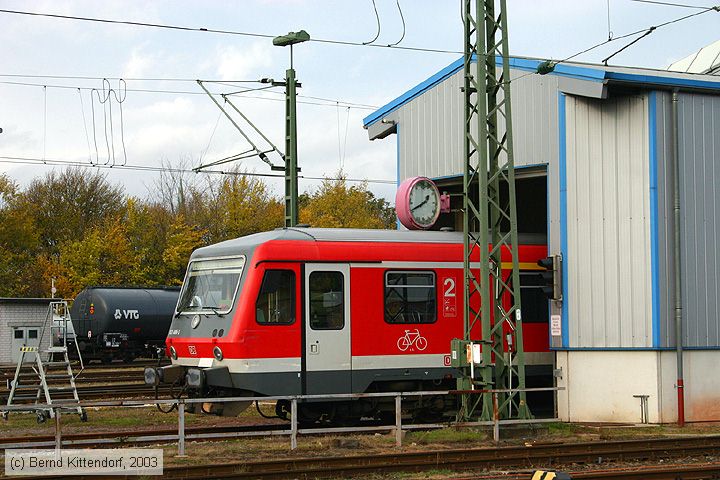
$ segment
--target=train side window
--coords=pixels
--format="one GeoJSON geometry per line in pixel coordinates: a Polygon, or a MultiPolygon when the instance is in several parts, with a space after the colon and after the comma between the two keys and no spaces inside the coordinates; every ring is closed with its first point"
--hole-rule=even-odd
{"type": "Polygon", "coordinates": [[[344,276],[341,272],[329,271],[316,271],[309,274],[309,304],[310,326],[313,330],[340,330],[344,328],[344,276]]]}
{"type": "Polygon", "coordinates": [[[544,283],[540,274],[536,272],[528,272],[520,271],[520,289],[522,309],[522,319],[523,323],[549,323],[549,318],[548,298],[545,295],[542,289],[544,283]]]}
{"type": "Polygon", "coordinates": [[[393,324],[403,324],[412,323],[423,324],[434,323],[437,319],[437,311],[435,273],[431,271],[424,272],[420,271],[388,271],[385,275],[385,292],[384,296],[385,312],[385,322],[393,324]]]}
{"type": "Polygon", "coordinates": [[[295,275],[294,271],[288,270],[267,270],[264,275],[260,291],[256,303],[256,320],[258,324],[269,325],[283,325],[292,324],[295,319],[295,275]]]}

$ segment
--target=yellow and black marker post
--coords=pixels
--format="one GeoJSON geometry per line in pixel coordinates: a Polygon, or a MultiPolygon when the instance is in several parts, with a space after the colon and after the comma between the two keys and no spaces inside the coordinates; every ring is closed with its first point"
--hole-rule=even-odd
{"type": "Polygon", "coordinates": [[[568,474],[563,472],[547,471],[538,470],[532,476],[531,480],[572,480],[572,477],[568,474]]]}

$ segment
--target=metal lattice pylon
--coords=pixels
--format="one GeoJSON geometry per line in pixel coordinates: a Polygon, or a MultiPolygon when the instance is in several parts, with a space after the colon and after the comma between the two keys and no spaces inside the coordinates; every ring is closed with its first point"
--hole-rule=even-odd
{"type": "MultiPolygon", "coordinates": [[[[460,385],[487,389],[525,389],[525,376],[520,295],[519,259],[510,98],[510,78],[506,8],[506,0],[500,0],[500,13],[495,15],[495,0],[462,0],[464,16],[464,93],[465,99],[464,148],[465,162],[463,186],[464,231],[464,340],[481,344],[481,362],[472,369],[465,368],[466,377],[460,385]],[[508,330],[514,353],[505,353],[505,337],[504,329],[508,330]],[[501,204],[500,189],[504,182],[508,188],[508,197],[505,204],[501,204]],[[473,338],[479,322],[481,329],[481,338],[473,338]],[[502,59],[502,68],[497,68],[495,59],[502,59]],[[511,273],[503,275],[503,263],[511,273]]],[[[498,395],[498,407],[500,418],[531,418],[523,390],[498,395]]],[[[460,416],[467,419],[473,416],[477,406],[481,404],[481,419],[490,419],[493,415],[492,394],[487,393],[480,396],[463,395],[460,416]]]]}

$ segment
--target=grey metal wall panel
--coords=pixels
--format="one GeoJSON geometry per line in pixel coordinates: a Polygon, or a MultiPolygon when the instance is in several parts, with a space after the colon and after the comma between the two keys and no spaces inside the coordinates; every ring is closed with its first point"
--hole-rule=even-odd
{"type": "Polygon", "coordinates": [[[652,347],[650,210],[649,183],[648,113],[646,96],[617,96],[607,101],[568,96],[566,103],[567,125],[567,227],[568,249],[565,261],[568,274],[568,312],[570,347],[585,348],[652,347]]]}
{"type": "MultiPolygon", "coordinates": [[[[461,175],[463,170],[463,146],[464,98],[461,89],[463,82],[463,72],[459,71],[441,83],[401,107],[395,115],[398,121],[401,147],[400,152],[400,180],[417,175],[422,175],[435,178],[461,175]]],[[[511,78],[516,80],[511,87],[512,98],[515,163],[518,167],[530,165],[546,164],[557,158],[557,77],[529,75],[524,71],[512,70],[511,78]]]]}
{"type": "MultiPolygon", "coordinates": [[[[720,347],[720,319],[718,313],[720,306],[720,259],[717,254],[720,243],[720,189],[717,185],[717,180],[720,175],[720,97],[685,93],[679,95],[680,192],[681,212],[681,259],[684,333],[684,345],[691,347],[720,347]]],[[[673,335],[667,335],[674,346],[673,335]]]]}

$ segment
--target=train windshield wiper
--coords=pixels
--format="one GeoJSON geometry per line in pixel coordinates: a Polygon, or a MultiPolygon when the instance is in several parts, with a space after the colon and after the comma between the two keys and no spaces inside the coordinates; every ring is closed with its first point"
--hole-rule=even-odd
{"type": "Polygon", "coordinates": [[[219,316],[224,316],[225,314],[219,312],[219,307],[213,306],[205,306],[202,308],[210,310],[216,315],[219,316]]]}

